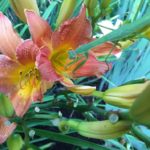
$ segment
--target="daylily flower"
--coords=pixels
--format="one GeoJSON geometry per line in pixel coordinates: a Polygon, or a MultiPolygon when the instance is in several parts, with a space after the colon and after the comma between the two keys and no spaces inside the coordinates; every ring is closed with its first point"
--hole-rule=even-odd
{"type": "MultiPolygon", "coordinates": [[[[105,53],[109,54],[110,51],[114,44],[108,42],[96,47],[88,53],[87,57],[85,57],[78,55],[79,60],[74,62],[70,59],[68,53],[70,50],[74,50],[81,45],[89,42],[93,40],[92,35],[92,28],[89,21],[86,18],[86,7],[83,7],[82,10],[77,17],[64,22],[57,30],[53,32],[47,22],[35,13],[32,11],[27,10],[25,13],[27,18],[27,22],[34,42],[40,49],[40,51],[36,60],[38,68],[42,76],[42,78],[50,82],[55,81],[60,81],[64,85],[68,87],[73,87],[74,85],[71,79],[84,76],[97,76],[99,77],[105,73],[112,66],[103,62],[99,62],[96,58],[97,54],[99,56],[105,53]]],[[[120,50],[116,48],[112,51],[113,54],[118,52],[120,50]]]]}
{"type": "MultiPolygon", "coordinates": [[[[39,72],[36,68],[35,64],[36,56],[39,50],[39,48],[31,41],[33,40],[22,40],[13,29],[12,25],[8,18],[1,13],[0,14],[0,32],[1,30],[0,39],[0,52],[3,54],[0,54],[0,92],[5,93],[10,99],[14,108],[15,112],[17,116],[22,117],[24,114],[28,109],[32,101],[34,101],[41,100],[42,96],[42,95],[46,90],[48,86],[51,86],[52,82],[48,83],[42,79],[39,72]]],[[[14,123],[8,126],[4,124],[8,119],[1,116],[0,117],[0,143],[3,143],[6,139],[9,136],[16,126],[14,123]]]]}

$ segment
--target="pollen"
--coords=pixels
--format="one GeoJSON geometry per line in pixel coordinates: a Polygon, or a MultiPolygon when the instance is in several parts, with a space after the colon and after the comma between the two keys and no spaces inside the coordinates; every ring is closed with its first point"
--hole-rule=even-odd
{"type": "Polygon", "coordinates": [[[35,68],[31,68],[31,69],[23,71],[21,71],[19,72],[20,78],[20,88],[22,88],[23,89],[26,85],[30,83],[31,86],[36,86],[36,84],[39,80],[40,82],[41,77],[40,79],[40,74],[38,70],[35,68]]]}

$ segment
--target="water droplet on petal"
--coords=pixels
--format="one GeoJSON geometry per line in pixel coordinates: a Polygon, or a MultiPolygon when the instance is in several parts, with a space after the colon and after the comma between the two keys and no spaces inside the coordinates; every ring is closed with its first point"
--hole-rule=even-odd
{"type": "Polygon", "coordinates": [[[4,125],[9,126],[11,125],[11,122],[8,120],[7,119],[4,123],[4,125]]]}

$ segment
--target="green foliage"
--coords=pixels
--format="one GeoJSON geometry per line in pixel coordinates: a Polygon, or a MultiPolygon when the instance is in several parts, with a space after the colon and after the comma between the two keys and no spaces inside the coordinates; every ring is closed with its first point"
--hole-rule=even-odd
{"type": "Polygon", "coordinates": [[[1,0],[0,3],[0,11],[5,12],[9,7],[10,6],[8,0],[1,0]]]}
{"type": "MultiPolygon", "coordinates": [[[[78,135],[71,131],[67,135],[59,132],[57,127],[60,120],[64,119],[64,117],[69,118],[77,118],[88,121],[103,120],[109,117],[113,109],[117,109],[117,115],[119,115],[119,119],[129,119],[128,113],[119,108],[115,108],[103,103],[102,99],[94,97],[85,97],[71,92],[58,84],[55,84],[53,88],[46,93],[42,103],[34,103],[22,119],[18,118],[11,118],[10,120],[17,122],[18,126],[15,132],[21,134],[25,142],[24,149],[40,149],[44,150],[49,149],[65,149],[66,144],[69,145],[69,149],[76,150],[82,149],[107,150],[120,149],[124,150],[127,149],[148,150],[149,146],[149,142],[142,133],[145,129],[141,127],[139,131],[139,127],[133,128],[132,132],[125,135],[120,138],[108,140],[99,141],[88,139],[83,139],[83,137],[78,135]],[[60,142],[63,143],[63,147],[59,147],[60,142]],[[120,115],[118,112],[124,112],[120,115]]],[[[150,56],[149,41],[143,38],[139,39],[140,35],[139,32],[150,25],[150,13],[149,0],[113,0],[105,2],[105,0],[98,0],[97,6],[94,10],[92,15],[88,17],[92,24],[93,30],[93,35],[102,34],[97,23],[105,19],[110,20],[114,25],[117,17],[123,21],[122,27],[101,38],[99,38],[92,42],[82,46],[76,49],[75,53],[69,55],[73,58],[77,54],[86,54],[90,49],[107,41],[111,41],[116,43],[121,40],[124,41],[127,39],[137,38],[138,40],[131,46],[123,51],[120,58],[104,56],[97,59],[100,61],[104,61],[113,62],[113,69],[108,72],[105,76],[102,76],[101,83],[99,83],[99,79],[93,77],[89,78],[84,77],[75,80],[75,84],[94,85],[100,85],[99,89],[106,89],[106,84],[110,88],[120,85],[137,81],[139,78],[150,79],[150,71],[149,67],[150,61],[150,56]]],[[[41,16],[51,25],[53,30],[55,30],[56,22],[62,2],[62,0],[37,0],[41,16]]],[[[30,37],[28,26],[17,18],[10,6],[8,0],[0,0],[0,11],[9,17],[20,36],[25,39],[30,37]]],[[[83,0],[78,0],[73,13],[71,17],[77,16],[81,7],[82,7],[83,0]]],[[[7,149],[5,144],[0,145],[0,149],[4,150],[7,149]]],[[[84,64],[86,60],[86,56],[85,58],[76,69],[84,64]]],[[[75,58],[72,62],[76,62],[75,58]]]]}

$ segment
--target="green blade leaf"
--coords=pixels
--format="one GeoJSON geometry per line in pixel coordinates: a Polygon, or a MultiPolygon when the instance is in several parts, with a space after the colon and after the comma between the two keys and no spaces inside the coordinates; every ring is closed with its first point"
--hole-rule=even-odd
{"type": "Polygon", "coordinates": [[[77,138],[76,138],[66,135],[63,134],[50,131],[47,131],[39,129],[32,129],[35,131],[36,135],[40,135],[39,136],[48,138],[52,140],[61,142],[70,144],[86,148],[90,148],[94,150],[109,150],[109,149],[97,144],[95,144],[95,143],[84,140],[77,138]]]}

